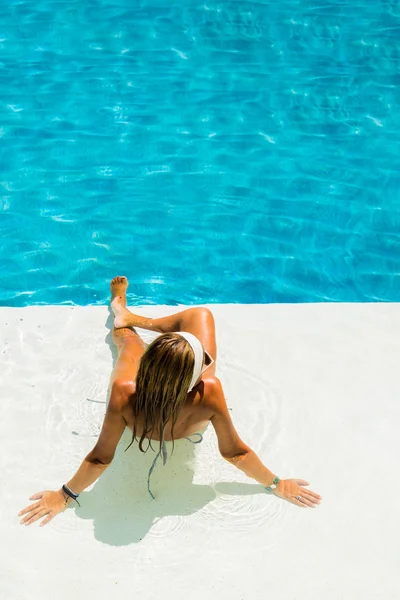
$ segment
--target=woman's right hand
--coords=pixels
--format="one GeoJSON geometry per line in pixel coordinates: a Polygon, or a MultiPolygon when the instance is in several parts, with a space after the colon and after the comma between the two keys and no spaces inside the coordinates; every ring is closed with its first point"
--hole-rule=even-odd
{"type": "Polygon", "coordinates": [[[70,499],[66,497],[62,490],[54,491],[47,490],[33,495],[28,499],[39,501],[25,508],[19,512],[18,516],[27,515],[21,520],[20,524],[30,525],[37,520],[44,517],[39,526],[45,525],[53,519],[58,514],[66,509],[70,500],[70,499]]]}
{"type": "Polygon", "coordinates": [[[321,496],[303,487],[310,485],[307,481],[300,479],[288,479],[286,480],[280,480],[273,492],[277,496],[292,503],[304,508],[309,507],[315,508],[321,502],[322,498],[321,496]]]}

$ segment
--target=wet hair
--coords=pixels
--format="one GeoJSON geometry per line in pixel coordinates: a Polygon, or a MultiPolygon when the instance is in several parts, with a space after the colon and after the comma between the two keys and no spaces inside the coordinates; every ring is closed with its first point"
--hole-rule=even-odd
{"type": "Polygon", "coordinates": [[[132,440],[127,450],[137,438],[136,431],[139,416],[144,427],[139,442],[139,449],[145,453],[151,445],[150,439],[145,450],[143,444],[148,434],[157,433],[160,440],[160,452],[162,446],[163,434],[166,423],[172,419],[171,435],[174,448],[174,428],[180,411],[185,403],[193,372],[195,359],[193,350],[185,338],[175,333],[165,333],[151,343],[141,358],[136,378],[136,388],[135,399],[132,404],[134,419],[132,440]]]}

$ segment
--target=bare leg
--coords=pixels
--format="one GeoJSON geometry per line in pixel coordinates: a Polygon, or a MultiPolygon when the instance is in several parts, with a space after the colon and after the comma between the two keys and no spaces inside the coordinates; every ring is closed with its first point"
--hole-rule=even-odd
{"type": "MultiPolygon", "coordinates": [[[[111,375],[111,384],[117,378],[124,381],[131,382],[135,381],[140,359],[144,352],[146,347],[143,341],[133,329],[126,327],[122,327],[117,329],[114,327],[112,333],[113,340],[118,350],[118,359],[111,375]]],[[[120,304],[126,306],[126,290],[128,286],[128,280],[124,277],[117,277],[112,280],[110,285],[111,291],[111,306],[113,306],[113,302],[116,296],[120,304]]]]}
{"type": "MultiPolygon", "coordinates": [[[[128,285],[128,280],[124,276],[113,280],[124,280],[124,293],[119,294],[117,290],[113,295],[111,306],[115,316],[114,324],[118,332],[119,328],[134,327],[138,327],[162,333],[171,332],[187,331],[196,335],[207,352],[216,360],[217,354],[214,319],[210,310],[203,307],[196,307],[187,309],[169,316],[155,319],[146,318],[133,313],[126,307],[126,289],[128,285]]],[[[207,374],[212,375],[216,371],[213,365],[207,374]]]]}
{"type": "Polygon", "coordinates": [[[155,325],[157,319],[153,320],[148,318],[137,315],[128,310],[126,303],[126,290],[129,284],[126,277],[117,277],[112,280],[111,284],[112,292],[111,307],[115,316],[114,321],[114,327],[118,329],[124,327],[139,327],[150,330],[157,331],[161,333],[165,332],[155,325]],[[117,287],[112,283],[117,281],[115,280],[123,280],[123,283],[118,283],[117,287]],[[119,290],[124,292],[119,296],[119,290]],[[114,286],[114,293],[113,290],[113,284],[114,286]]]}

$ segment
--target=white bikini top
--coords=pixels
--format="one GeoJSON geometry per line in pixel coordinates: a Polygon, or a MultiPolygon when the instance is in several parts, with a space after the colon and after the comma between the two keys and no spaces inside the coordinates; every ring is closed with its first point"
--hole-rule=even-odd
{"type": "Polygon", "coordinates": [[[185,338],[190,345],[194,353],[195,360],[194,365],[193,371],[192,378],[188,391],[189,392],[192,390],[200,375],[202,369],[204,357],[204,351],[202,345],[199,340],[196,336],[188,332],[175,332],[185,338]]]}

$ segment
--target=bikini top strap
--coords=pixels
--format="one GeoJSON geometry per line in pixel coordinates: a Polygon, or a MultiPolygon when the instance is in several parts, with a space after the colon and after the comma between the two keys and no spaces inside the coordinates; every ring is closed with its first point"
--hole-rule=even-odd
{"type": "MultiPolygon", "coordinates": [[[[164,428],[163,430],[161,440],[161,448],[158,453],[157,453],[149,470],[147,483],[148,487],[148,491],[153,500],[155,497],[152,492],[150,486],[150,481],[152,473],[156,465],[158,458],[162,455],[163,462],[163,466],[165,466],[168,458],[166,443],[164,439],[164,428]]],[[[184,438],[193,444],[197,444],[203,442],[203,435],[199,433],[195,433],[188,436],[184,438]],[[200,439],[194,440],[190,438],[196,435],[200,439]]]]}
{"type": "Polygon", "coordinates": [[[194,444],[197,444],[202,442],[203,441],[203,437],[202,434],[198,433],[194,433],[189,436],[184,438],[194,444]],[[191,439],[190,438],[194,436],[198,436],[200,438],[196,441],[191,439]]]}

